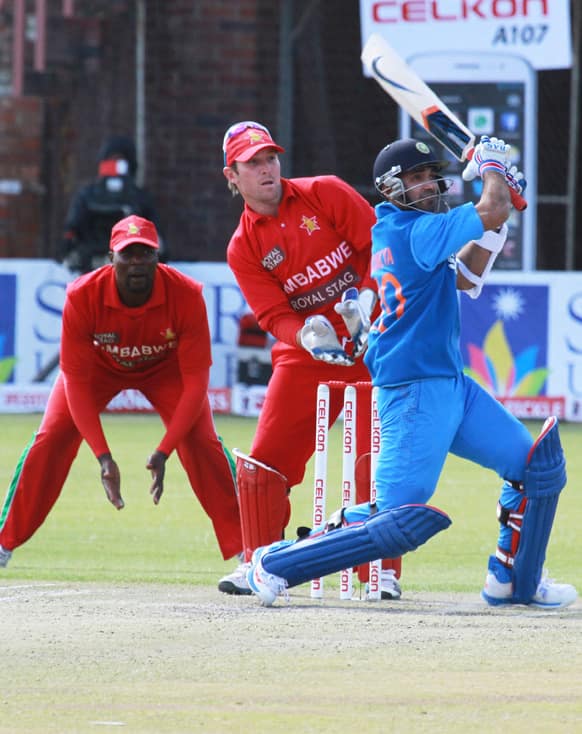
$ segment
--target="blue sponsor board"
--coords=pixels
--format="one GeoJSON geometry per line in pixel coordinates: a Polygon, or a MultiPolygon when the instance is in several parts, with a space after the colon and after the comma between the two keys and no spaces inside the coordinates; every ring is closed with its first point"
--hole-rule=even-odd
{"type": "Polygon", "coordinates": [[[17,278],[16,274],[0,274],[0,382],[14,382],[15,347],[15,338],[16,286],[17,278]]]}

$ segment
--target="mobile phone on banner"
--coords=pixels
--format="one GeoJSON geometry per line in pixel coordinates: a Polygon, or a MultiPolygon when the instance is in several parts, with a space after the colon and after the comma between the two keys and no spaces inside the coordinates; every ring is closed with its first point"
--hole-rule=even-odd
{"type": "MultiPolygon", "coordinates": [[[[527,61],[517,56],[480,53],[435,53],[412,56],[407,62],[444,102],[475,135],[477,144],[481,135],[497,136],[511,145],[511,160],[525,175],[528,184],[524,195],[529,205],[523,213],[512,210],[508,223],[509,232],[506,243],[495,264],[497,270],[534,270],[536,250],[536,197],[537,149],[536,145],[537,93],[537,79],[534,71],[527,61]]],[[[465,183],[460,176],[464,166],[445,150],[402,110],[400,116],[400,130],[403,137],[411,136],[429,142],[436,152],[445,156],[450,163],[443,175],[453,180],[448,201],[452,207],[467,201],[477,201],[481,193],[482,183],[479,178],[465,183]]]]}

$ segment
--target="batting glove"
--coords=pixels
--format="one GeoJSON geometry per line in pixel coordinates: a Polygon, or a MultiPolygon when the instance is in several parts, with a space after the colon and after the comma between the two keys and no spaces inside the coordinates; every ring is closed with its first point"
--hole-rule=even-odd
{"type": "Polygon", "coordinates": [[[362,355],[366,350],[371,323],[370,316],[377,300],[376,294],[371,289],[364,289],[359,293],[356,287],[352,287],[343,292],[341,301],[334,306],[335,311],[342,316],[353,344],[353,357],[356,358],[362,355]]]}
{"type": "Polygon", "coordinates": [[[343,366],[352,366],[355,360],[347,354],[340,343],[337,335],[330,321],[324,315],[316,315],[307,318],[301,332],[301,344],[314,358],[328,363],[343,366]]]}
{"type": "Polygon", "coordinates": [[[510,168],[506,169],[505,175],[508,186],[514,190],[521,195],[525,191],[527,184],[524,175],[521,171],[519,171],[515,165],[510,168]]]}
{"type": "Polygon", "coordinates": [[[498,172],[505,176],[509,163],[509,156],[510,146],[500,139],[494,137],[482,136],[480,142],[474,149],[472,158],[462,173],[462,178],[466,181],[470,181],[478,176],[482,178],[484,173],[489,170],[493,170],[498,172]]]}

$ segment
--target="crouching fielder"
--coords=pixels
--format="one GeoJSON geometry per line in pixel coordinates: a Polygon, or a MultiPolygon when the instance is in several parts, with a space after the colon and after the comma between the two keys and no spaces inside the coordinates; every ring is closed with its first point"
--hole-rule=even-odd
{"type": "Polygon", "coordinates": [[[194,492],[213,524],[220,551],[226,560],[242,551],[242,539],[234,476],[229,459],[215,430],[207,394],[211,359],[209,330],[201,285],[168,266],[158,263],[159,240],[154,224],[133,214],[117,223],[112,230],[110,253],[111,263],[70,283],[64,305],[61,347],[61,371],[52,390],[42,423],[19,461],[0,514],[0,566],[6,566],[13,550],[28,540],[43,523],[60,494],[82,439],[86,439],[100,466],[101,481],[109,501],[118,510],[123,508],[119,467],[112,457],[100,420],[100,414],[115,395],[123,389],[141,390],[163,420],[166,430],[159,443],[144,464],[152,478],[150,493],[157,506],[163,493],[166,461],[176,449],[194,492]]]}
{"type": "MultiPolygon", "coordinates": [[[[365,360],[378,391],[378,407],[381,425],[381,447],[376,476],[377,507],[362,504],[346,509],[338,528],[306,543],[301,552],[316,551],[317,563],[310,559],[309,571],[315,578],[338,564],[323,565],[323,554],[341,558],[342,567],[371,560],[381,547],[368,541],[377,536],[378,522],[396,548],[382,547],[382,554],[408,551],[444,527],[444,520],[428,508],[449,452],[496,472],[503,481],[497,513],[501,526],[496,548],[490,557],[482,597],[490,605],[521,604],[550,609],[566,607],[578,597],[574,586],[552,582],[542,570],[560,492],[566,484],[565,464],[556,418],[548,419],[537,440],[499,402],[465,374],[459,342],[459,313],[457,289],[466,290],[475,297],[505,240],[504,225],[510,213],[509,185],[521,192],[525,186],[522,174],[509,167],[509,146],[499,139],[483,137],[463,175],[467,180],[480,176],[484,184],[480,201],[449,209],[444,200],[448,186],[441,173],[447,162],[439,160],[425,143],[411,139],[395,141],[381,150],[374,164],[374,182],[384,201],[376,207],[377,222],[372,229],[372,273],[378,284],[382,312],[371,328],[365,360]],[[420,530],[408,545],[397,534],[417,520],[420,530]],[[349,552],[337,555],[338,539],[353,538],[349,552]]],[[[300,554],[299,544],[294,548],[272,548],[257,554],[249,578],[254,590],[268,604],[275,590],[305,578],[283,562],[300,554]]]]}

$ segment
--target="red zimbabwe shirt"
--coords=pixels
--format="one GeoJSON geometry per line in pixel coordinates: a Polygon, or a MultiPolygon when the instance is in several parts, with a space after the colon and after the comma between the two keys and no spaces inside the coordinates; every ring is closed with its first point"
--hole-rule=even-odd
{"type": "Polygon", "coordinates": [[[205,303],[202,294],[202,285],[169,266],[158,264],[152,294],[147,303],[135,309],[121,303],[116,287],[114,269],[109,265],[81,277],[69,284],[63,312],[61,346],[61,369],[64,376],[68,403],[77,427],[97,456],[108,452],[99,417],[99,410],[92,396],[91,385],[98,381],[108,380],[120,390],[126,388],[140,389],[140,383],[157,376],[161,380],[182,376],[183,394],[159,449],[168,455],[194,423],[207,392],[211,353],[210,337],[205,303]]]}
{"type": "Polygon", "coordinates": [[[340,336],[348,336],[344,323],[333,307],[345,289],[351,286],[368,287],[376,292],[376,283],[370,278],[371,229],[376,220],[374,210],[366,200],[344,181],[334,176],[320,176],[311,178],[282,179],[282,197],[276,217],[258,214],[245,205],[239,224],[230,241],[227,251],[227,261],[247,301],[263,329],[271,333],[282,343],[275,345],[273,353],[290,361],[313,365],[311,354],[296,346],[296,334],[309,315],[324,314],[331,322],[340,336]]]}

